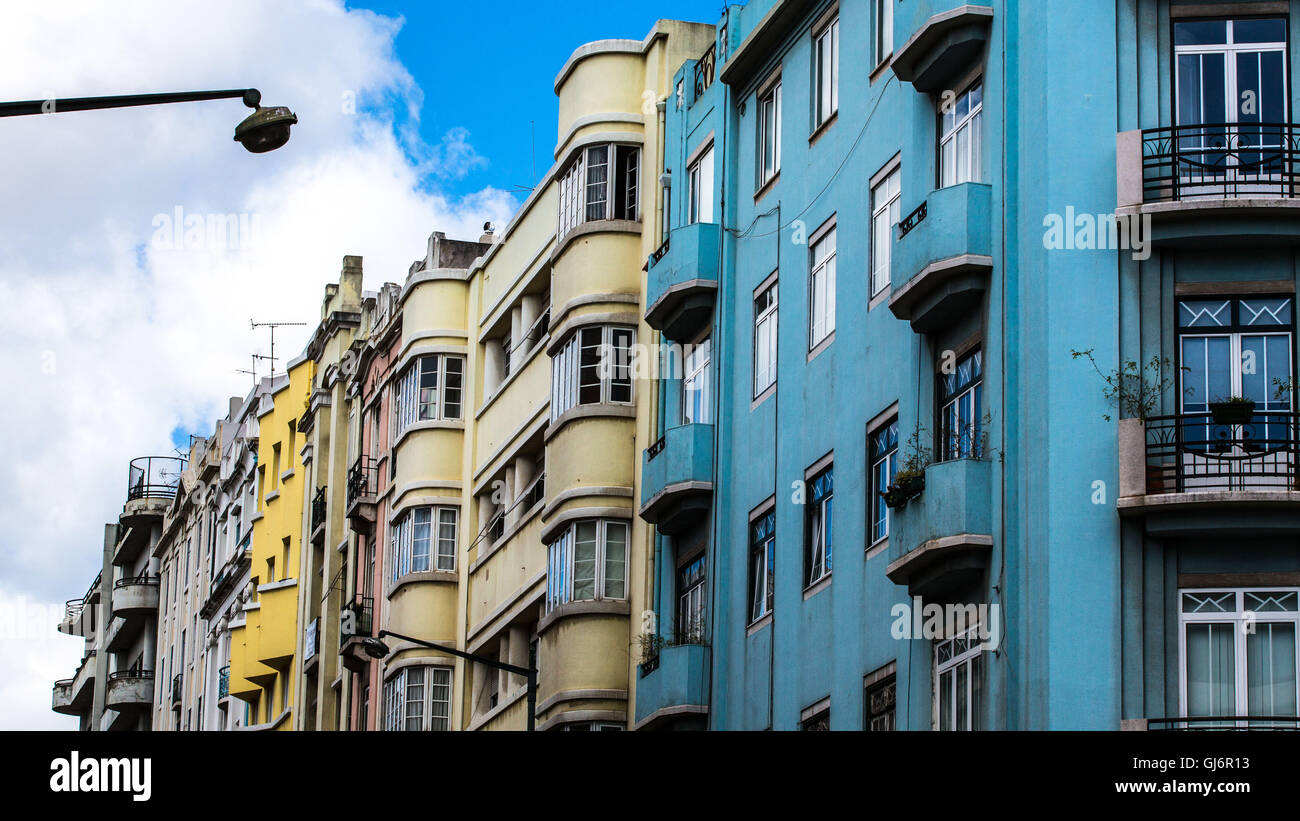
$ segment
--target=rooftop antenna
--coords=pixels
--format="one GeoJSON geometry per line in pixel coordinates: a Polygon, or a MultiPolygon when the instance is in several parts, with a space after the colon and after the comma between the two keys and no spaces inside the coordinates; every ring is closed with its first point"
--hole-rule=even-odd
{"type": "Polygon", "coordinates": [[[272,357],[253,353],[255,354],[251,354],[252,362],[252,369],[236,369],[236,372],[251,375],[254,383],[255,388],[257,384],[257,373],[256,369],[258,360],[269,360],[273,359],[272,357]]]}
{"type": "Polygon", "coordinates": [[[535,120],[530,120],[530,175],[531,185],[513,185],[515,191],[522,192],[526,191],[531,192],[536,190],[537,177],[536,172],[536,160],[535,155],[536,151],[535,128],[535,120]]]}
{"type": "Polygon", "coordinates": [[[250,318],[250,327],[254,330],[261,327],[268,327],[270,330],[270,356],[265,358],[269,359],[271,363],[270,377],[274,378],[274,363],[277,359],[274,355],[275,343],[275,331],[277,327],[294,326],[304,326],[308,324],[304,322],[263,322],[259,323],[250,318]]]}

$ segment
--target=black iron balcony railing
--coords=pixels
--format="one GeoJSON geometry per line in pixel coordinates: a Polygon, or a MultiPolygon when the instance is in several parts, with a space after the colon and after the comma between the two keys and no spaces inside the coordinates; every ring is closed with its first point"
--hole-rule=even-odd
{"type": "Polygon", "coordinates": [[[657,265],[669,251],[671,239],[667,237],[663,242],[652,254],[650,260],[650,266],[657,265]]]}
{"type": "Polygon", "coordinates": [[[314,531],[325,523],[327,514],[326,487],[322,486],[313,497],[311,509],[311,530],[314,531]]]}
{"type": "Polygon", "coordinates": [[[712,84],[715,78],[716,62],[716,44],[710,46],[695,64],[694,73],[694,96],[697,100],[712,84]]]}
{"type": "Polygon", "coordinates": [[[144,585],[157,586],[160,584],[160,577],[143,574],[139,576],[128,577],[117,580],[114,584],[115,589],[144,585]]]}
{"type": "Polygon", "coordinates": [[[228,665],[221,668],[219,672],[218,693],[218,698],[226,698],[229,694],[229,687],[230,667],[228,665]]]}
{"type": "Polygon", "coordinates": [[[181,475],[186,465],[186,459],[175,457],[141,457],[131,461],[129,469],[128,501],[145,498],[173,498],[176,494],[181,475]]]}
{"type": "Polygon", "coordinates": [[[359,637],[369,637],[373,635],[373,598],[357,595],[349,602],[344,605],[344,619],[351,619],[351,633],[346,629],[340,630],[340,645],[345,644],[349,639],[359,637]]]}
{"type": "Polygon", "coordinates": [[[182,683],[182,674],[178,674],[173,677],[171,689],[171,701],[174,703],[179,703],[182,699],[182,694],[183,690],[182,683]]]}
{"type": "Polygon", "coordinates": [[[64,621],[74,621],[79,618],[84,608],[84,599],[75,599],[65,602],[65,610],[64,621]]]}
{"type": "Polygon", "coordinates": [[[1204,491],[1284,491],[1297,489],[1298,451],[1300,446],[1300,415],[1294,412],[1259,411],[1248,417],[1250,422],[1231,424],[1218,423],[1212,413],[1197,413],[1147,418],[1146,423],[1146,471],[1147,493],[1152,494],[1204,491]]]}
{"type": "Polygon", "coordinates": [[[1142,130],[1143,194],[1146,202],[1215,198],[1273,198],[1297,196],[1297,178],[1300,174],[1300,127],[1289,123],[1230,123],[1186,125],[1142,130]]]}
{"type": "Polygon", "coordinates": [[[151,669],[131,669],[133,670],[119,671],[109,674],[108,679],[111,681],[125,680],[154,679],[154,671],[151,669]]]}
{"type": "Polygon", "coordinates": [[[1300,730],[1300,717],[1294,716],[1206,716],[1202,717],[1168,717],[1147,719],[1147,729],[1153,731],[1178,730],[1201,731],[1266,730],[1300,730]]]}
{"type": "Polygon", "coordinates": [[[349,506],[358,499],[365,497],[372,497],[376,495],[378,474],[377,460],[366,456],[360,456],[349,469],[347,481],[347,501],[349,506]]]}

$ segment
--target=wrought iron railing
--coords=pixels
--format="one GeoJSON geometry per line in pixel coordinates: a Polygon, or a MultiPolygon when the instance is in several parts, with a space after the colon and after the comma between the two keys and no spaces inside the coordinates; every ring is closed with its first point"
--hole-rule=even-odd
{"type": "Polygon", "coordinates": [[[694,69],[694,96],[697,100],[714,82],[716,67],[716,43],[709,47],[696,63],[694,69]]]}
{"type": "Polygon", "coordinates": [[[647,460],[652,460],[666,448],[666,437],[661,437],[646,449],[647,460]]]}
{"type": "Polygon", "coordinates": [[[671,238],[670,237],[665,239],[663,243],[652,253],[650,260],[650,266],[657,265],[669,251],[671,238]]]}
{"type": "Polygon", "coordinates": [[[1147,129],[1142,131],[1143,192],[1145,202],[1172,201],[1201,198],[1292,197],[1297,195],[1297,155],[1300,148],[1300,133],[1294,123],[1213,123],[1147,129]]]}
{"type": "Polygon", "coordinates": [[[366,456],[360,456],[349,469],[347,481],[347,501],[350,506],[358,499],[365,497],[372,497],[376,495],[378,474],[377,460],[366,456]]]}
{"type": "Polygon", "coordinates": [[[151,669],[132,669],[134,670],[119,671],[109,674],[108,679],[111,681],[145,679],[154,679],[154,671],[151,669]]]}
{"type": "Polygon", "coordinates": [[[312,501],[311,514],[311,530],[314,531],[325,523],[326,519],[327,509],[326,493],[327,487],[323,486],[319,488],[312,501]]]}
{"type": "Polygon", "coordinates": [[[114,584],[115,589],[144,585],[155,586],[159,586],[160,582],[160,577],[155,575],[152,576],[146,573],[139,576],[131,577],[127,577],[116,581],[114,584]]]}
{"type": "Polygon", "coordinates": [[[144,498],[173,498],[176,494],[181,475],[186,465],[186,459],[175,457],[141,457],[131,461],[129,467],[128,500],[134,500],[144,498]]]}
{"type": "Polygon", "coordinates": [[[1205,716],[1201,717],[1167,717],[1147,719],[1148,730],[1156,731],[1175,730],[1206,731],[1261,730],[1300,730],[1300,717],[1294,716],[1205,716]]]}
{"type": "Polygon", "coordinates": [[[74,599],[65,602],[65,610],[64,621],[74,621],[79,618],[84,608],[84,599],[74,599]]]}
{"type": "Polygon", "coordinates": [[[1146,420],[1146,489],[1149,494],[1176,493],[1196,491],[1293,490],[1297,488],[1297,452],[1300,441],[1299,415],[1294,412],[1261,411],[1253,414],[1246,423],[1228,424],[1217,422],[1212,412],[1150,417],[1146,420]]]}
{"type": "Polygon", "coordinates": [[[373,598],[357,595],[349,602],[344,605],[343,610],[351,613],[350,617],[345,613],[344,618],[351,618],[351,633],[346,629],[340,629],[340,645],[346,643],[349,639],[359,637],[369,637],[373,635],[373,598]]]}
{"type": "Polygon", "coordinates": [[[219,670],[218,693],[218,698],[226,698],[229,694],[230,665],[226,665],[219,670]]]}
{"type": "Polygon", "coordinates": [[[928,214],[928,201],[924,201],[898,223],[898,239],[901,239],[909,233],[921,222],[925,220],[928,214]]]}

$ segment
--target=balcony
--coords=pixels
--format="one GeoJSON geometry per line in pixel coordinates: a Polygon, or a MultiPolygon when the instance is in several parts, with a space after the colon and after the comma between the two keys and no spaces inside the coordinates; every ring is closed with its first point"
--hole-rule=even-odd
{"type": "Polygon", "coordinates": [[[79,715],[87,711],[93,701],[97,650],[91,650],[82,660],[74,677],[56,682],[54,689],[52,707],[55,712],[70,715],[79,715]]]}
{"type": "Polygon", "coordinates": [[[160,577],[147,575],[120,579],[115,582],[111,604],[113,616],[123,618],[136,617],[156,613],[159,606],[160,592],[160,577]]]}
{"type": "Polygon", "coordinates": [[[145,523],[152,517],[161,518],[176,495],[182,473],[187,465],[186,459],[175,457],[141,457],[130,461],[127,498],[120,521],[124,526],[133,527],[145,523]]]}
{"type": "Polygon", "coordinates": [[[714,427],[706,424],[688,424],[669,429],[660,440],[645,451],[642,473],[642,502],[639,514],[646,521],[656,524],[660,532],[671,535],[682,532],[708,512],[713,490],[714,464],[714,427]]]}
{"type": "Polygon", "coordinates": [[[372,659],[363,650],[363,640],[373,636],[373,619],[374,607],[373,598],[358,595],[342,609],[340,620],[340,657],[345,668],[353,672],[364,672],[372,659]]]}
{"type": "Polygon", "coordinates": [[[226,699],[229,695],[230,665],[226,665],[220,669],[219,673],[218,690],[218,699],[226,699]]]}
{"type": "Polygon", "coordinates": [[[240,582],[251,563],[251,543],[252,533],[250,529],[242,538],[231,557],[221,566],[211,581],[208,596],[201,609],[200,614],[204,619],[211,619],[240,582]]]}
{"type": "Polygon", "coordinates": [[[672,230],[668,240],[650,258],[647,265],[646,322],[672,340],[689,339],[706,326],[712,315],[718,282],[720,226],[712,223],[697,223],[672,230]]]}
{"type": "Polygon", "coordinates": [[[1156,731],[1213,731],[1300,730],[1300,717],[1294,716],[1211,716],[1207,717],[1169,717],[1140,719],[1128,724],[1133,729],[1156,731]]]}
{"type": "Polygon", "coordinates": [[[1300,413],[1267,411],[1248,415],[1248,422],[1231,422],[1208,412],[1123,420],[1119,422],[1120,492],[1117,507],[1122,516],[1143,516],[1147,533],[1169,537],[1213,537],[1228,534],[1262,536],[1293,534],[1300,525],[1300,413]]]}
{"type": "Polygon", "coordinates": [[[72,707],[72,692],[75,679],[63,679],[55,682],[52,692],[52,710],[57,713],[68,715],[80,715],[83,710],[72,707]]]}
{"type": "Polygon", "coordinates": [[[105,703],[108,708],[122,712],[127,712],[139,709],[148,709],[153,705],[154,685],[154,670],[133,670],[131,671],[120,671],[109,675],[106,690],[105,703]]]}
{"type": "Polygon", "coordinates": [[[992,509],[991,505],[992,461],[973,459],[961,459],[931,464],[926,468],[924,491],[904,506],[891,512],[889,547],[890,562],[886,570],[887,577],[897,584],[907,586],[911,595],[938,599],[976,581],[988,566],[992,544],[992,509]]]}
{"type": "Polygon", "coordinates": [[[1300,237],[1300,171],[1297,167],[1300,127],[1289,123],[1222,123],[1173,126],[1118,133],[1117,138],[1118,216],[1150,216],[1151,241],[1156,245],[1174,243],[1191,246],[1218,247],[1225,245],[1290,244],[1300,237]]]}
{"type": "Polygon", "coordinates": [[[705,729],[702,717],[707,716],[709,705],[708,681],[710,660],[710,649],[702,644],[682,644],[662,647],[653,659],[641,665],[635,700],[635,729],[639,730],[656,728],[681,717],[698,717],[699,729],[705,729]]]}
{"type": "Polygon", "coordinates": [[[325,536],[325,530],[327,518],[327,499],[326,495],[327,487],[321,486],[312,499],[310,525],[311,529],[310,540],[312,544],[318,547],[323,545],[325,536]]]}
{"type": "Polygon", "coordinates": [[[349,469],[347,480],[347,517],[353,530],[364,535],[373,532],[377,514],[378,460],[362,455],[349,469]]]}
{"type": "Polygon", "coordinates": [[[182,703],[183,693],[183,681],[182,674],[178,674],[173,677],[171,684],[171,702],[173,705],[182,703]]]}
{"type": "Polygon", "coordinates": [[[918,92],[932,93],[949,88],[959,73],[975,64],[985,49],[994,15],[990,6],[967,4],[950,0],[911,0],[907,3],[895,4],[894,36],[896,42],[907,37],[902,46],[895,48],[891,68],[901,81],[910,82],[918,92]]]}
{"type": "Polygon", "coordinates": [[[928,333],[947,327],[954,319],[978,306],[987,288],[993,264],[991,219],[992,203],[992,186],[979,183],[964,183],[936,190],[899,224],[899,237],[892,262],[893,292],[888,305],[896,317],[909,322],[916,333],[928,333]]]}

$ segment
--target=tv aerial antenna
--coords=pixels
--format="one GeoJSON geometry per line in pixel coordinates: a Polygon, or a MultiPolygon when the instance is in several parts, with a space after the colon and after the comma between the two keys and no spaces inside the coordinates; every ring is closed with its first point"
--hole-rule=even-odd
{"type": "Polygon", "coordinates": [[[270,336],[270,355],[265,358],[269,360],[271,364],[270,376],[274,378],[275,346],[275,330],[280,327],[305,326],[309,323],[301,322],[257,322],[250,318],[250,327],[254,330],[264,327],[269,328],[270,336]]]}

